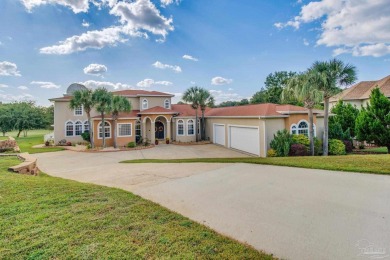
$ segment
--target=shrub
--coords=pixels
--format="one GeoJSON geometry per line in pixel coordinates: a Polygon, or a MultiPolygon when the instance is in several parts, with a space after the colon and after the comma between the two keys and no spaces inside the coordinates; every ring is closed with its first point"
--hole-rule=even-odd
{"type": "Polygon", "coordinates": [[[84,131],[81,135],[81,136],[85,142],[86,141],[89,142],[90,140],[90,133],[87,129],[87,131],[84,131]]]}
{"type": "Polygon", "coordinates": [[[315,155],[322,155],[323,151],[323,143],[321,139],[317,138],[315,138],[314,141],[314,145],[315,155]]]}
{"type": "Polygon", "coordinates": [[[352,153],[353,151],[353,145],[352,141],[348,140],[343,140],[343,142],[345,146],[346,153],[352,153]]]}
{"type": "Polygon", "coordinates": [[[301,135],[293,135],[292,140],[293,144],[301,144],[307,146],[305,147],[310,147],[310,141],[308,137],[304,135],[300,134],[301,135]]]}
{"type": "Polygon", "coordinates": [[[363,150],[364,148],[365,150],[365,146],[362,142],[359,146],[359,149],[363,150]]]}
{"type": "Polygon", "coordinates": [[[329,154],[334,155],[345,155],[346,153],[346,151],[345,146],[343,142],[337,139],[330,139],[329,142],[329,154]]]}
{"type": "Polygon", "coordinates": [[[305,156],[309,155],[308,149],[305,145],[301,144],[292,144],[290,148],[289,155],[290,156],[305,156]]]}
{"type": "Polygon", "coordinates": [[[72,143],[68,141],[66,144],[66,146],[72,146],[72,143]]]}
{"type": "Polygon", "coordinates": [[[127,145],[128,148],[132,148],[136,147],[136,143],[134,142],[129,142],[127,145]]]}
{"type": "Polygon", "coordinates": [[[285,129],[283,130],[281,130],[277,131],[276,135],[274,135],[274,139],[272,140],[270,144],[271,148],[275,150],[278,157],[279,156],[288,156],[291,144],[292,144],[292,135],[285,129]]]}
{"type": "Polygon", "coordinates": [[[269,149],[267,152],[267,157],[276,157],[277,155],[276,151],[273,149],[269,149]]]}

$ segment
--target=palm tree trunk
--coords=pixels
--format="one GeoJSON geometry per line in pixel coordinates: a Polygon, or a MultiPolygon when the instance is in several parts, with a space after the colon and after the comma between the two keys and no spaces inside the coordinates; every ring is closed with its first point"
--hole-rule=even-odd
{"type": "Polygon", "coordinates": [[[116,130],[117,126],[117,120],[116,118],[114,119],[113,117],[114,121],[113,124],[114,122],[113,133],[114,131],[113,135],[114,139],[113,143],[115,150],[117,147],[117,134],[116,130]]]}
{"type": "Polygon", "coordinates": [[[198,109],[196,109],[195,113],[196,112],[195,130],[196,142],[198,142],[198,109]]]}
{"type": "Polygon", "coordinates": [[[90,112],[88,111],[86,111],[88,120],[89,130],[90,136],[90,140],[91,148],[94,148],[93,131],[91,121],[91,120],[90,112]]]}
{"type": "Polygon", "coordinates": [[[204,117],[205,109],[202,109],[202,120],[201,135],[201,140],[205,140],[205,119],[204,117]]]}
{"type": "Polygon", "coordinates": [[[313,109],[311,108],[309,108],[309,128],[310,134],[309,132],[310,144],[310,155],[313,156],[314,156],[315,153],[314,148],[314,128],[313,109]]]}
{"type": "Polygon", "coordinates": [[[328,156],[328,130],[329,108],[329,97],[326,97],[324,100],[324,108],[325,112],[324,117],[324,129],[323,146],[323,154],[324,156],[328,156]]]}
{"type": "Polygon", "coordinates": [[[102,121],[102,134],[103,144],[103,148],[107,147],[106,146],[105,137],[105,120],[104,113],[101,113],[102,121]]]}

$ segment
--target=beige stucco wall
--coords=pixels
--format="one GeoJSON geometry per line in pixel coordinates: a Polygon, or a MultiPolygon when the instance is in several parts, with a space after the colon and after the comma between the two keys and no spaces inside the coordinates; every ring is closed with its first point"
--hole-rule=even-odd
{"type": "MultiPolygon", "coordinates": [[[[265,140],[266,144],[266,148],[263,149],[266,149],[267,151],[270,149],[270,145],[271,141],[274,139],[274,135],[278,132],[276,131],[282,130],[286,128],[289,132],[289,126],[285,124],[286,120],[283,118],[270,118],[265,120],[266,130],[266,138],[265,140]]],[[[292,121],[295,122],[295,121],[296,120],[292,121]]]]}
{"type": "Polygon", "coordinates": [[[142,111],[142,101],[145,99],[149,100],[148,101],[148,109],[152,108],[157,106],[164,107],[164,103],[167,98],[171,103],[171,97],[144,97],[140,96],[139,99],[138,108],[135,108],[135,105],[134,108],[134,109],[138,109],[142,111]]]}
{"type": "MultiPolygon", "coordinates": [[[[177,117],[172,120],[172,140],[179,142],[196,142],[196,135],[187,135],[188,130],[187,125],[188,120],[192,119],[195,123],[195,117],[177,117]],[[184,135],[182,136],[177,135],[177,121],[179,120],[183,120],[184,122],[184,135]]],[[[200,139],[200,133],[198,136],[198,139],[200,139]]],[[[206,128],[206,132],[207,134],[207,130],[206,128]]]]}
{"type": "MultiPolygon", "coordinates": [[[[117,122],[117,128],[116,126],[117,136],[117,145],[120,146],[125,146],[130,142],[135,142],[135,128],[136,120],[134,119],[126,119],[120,120],[120,118],[117,122]],[[133,135],[126,137],[119,137],[118,134],[118,124],[122,124],[123,123],[131,123],[132,125],[132,129],[131,134],[133,135]]],[[[103,143],[103,139],[99,138],[98,137],[98,125],[100,124],[101,120],[93,120],[94,138],[94,143],[96,147],[102,147],[103,143]]],[[[111,120],[105,120],[111,124],[111,136],[110,138],[106,138],[106,146],[113,146],[114,136],[114,122],[111,120]]]]}

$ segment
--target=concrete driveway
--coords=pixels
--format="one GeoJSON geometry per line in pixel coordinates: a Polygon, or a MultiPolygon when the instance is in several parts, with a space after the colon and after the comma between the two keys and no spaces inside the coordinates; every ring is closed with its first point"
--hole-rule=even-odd
{"type": "Polygon", "coordinates": [[[42,154],[37,154],[39,167],[48,174],[69,179],[125,189],[151,200],[208,226],[219,232],[251,245],[258,249],[274,254],[278,257],[289,259],[375,259],[390,259],[390,176],[336,172],[260,165],[240,164],[118,164],[117,162],[126,159],[151,158],[230,157],[244,156],[242,154],[214,145],[190,146],[186,147],[169,145],[142,151],[91,154],[67,151],[42,154]]]}

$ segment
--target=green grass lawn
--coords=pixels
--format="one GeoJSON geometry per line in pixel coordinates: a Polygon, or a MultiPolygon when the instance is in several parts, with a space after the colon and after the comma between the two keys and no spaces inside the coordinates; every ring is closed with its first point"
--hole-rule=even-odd
{"type": "Polygon", "coordinates": [[[284,157],[262,158],[253,157],[237,158],[208,158],[186,159],[171,159],[167,160],[153,159],[145,159],[124,161],[121,163],[193,163],[197,162],[210,163],[245,163],[260,164],[284,166],[318,169],[341,171],[356,172],[383,174],[390,174],[390,155],[353,155],[320,157],[284,157]]]}
{"type": "Polygon", "coordinates": [[[122,190],[89,184],[85,184],[48,176],[43,174],[38,177],[22,175],[7,172],[6,168],[18,163],[17,159],[13,158],[0,158],[0,259],[166,259],[170,258],[181,259],[273,259],[270,255],[257,251],[250,247],[223,236],[182,216],[133,194],[122,190]]]}
{"type": "Polygon", "coordinates": [[[59,147],[53,147],[37,148],[33,148],[31,147],[37,145],[45,143],[44,142],[44,135],[53,132],[52,130],[32,130],[28,131],[27,137],[23,137],[23,133],[22,132],[19,138],[15,137],[17,136],[17,131],[12,132],[8,133],[7,134],[15,138],[21,150],[21,152],[29,152],[30,154],[48,152],[52,152],[64,150],[63,148],[59,147]]]}
{"type": "Polygon", "coordinates": [[[372,152],[379,153],[387,154],[388,152],[388,151],[387,147],[377,147],[373,148],[367,148],[362,151],[368,151],[372,152]]]}
{"type": "Polygon", "coordinates": [[[8,138],[8,136],[0,136],[0,141],[5,140],[9,139],[8,138]]]}

